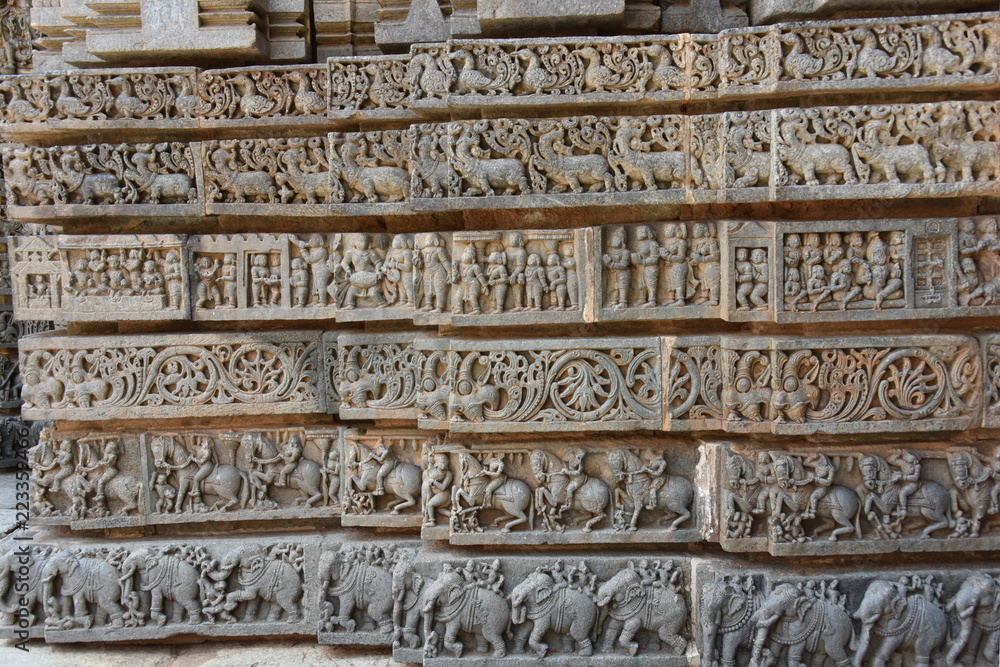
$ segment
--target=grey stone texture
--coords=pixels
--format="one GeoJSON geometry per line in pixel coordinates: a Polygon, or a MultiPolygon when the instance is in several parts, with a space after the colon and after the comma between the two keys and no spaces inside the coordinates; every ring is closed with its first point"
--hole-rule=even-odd
{"type": "Polygon", "coordinates": [[[105,643],[104,664],[401,663],[446,667],[589,665],[596,667],[995,667],[1000,649],[1000,232],[998,228],[1000,15],[994,5],[820,1],[484,0],[228,0],[221,2],[36,0],[32,48],[23,3],[0,7],[0,154],[3,160],[0,261],[0,464],[11,468],[0,480],[0,635],[5,666],[27,648],[44,663],[95,661],[81,646],[105,643]]]}

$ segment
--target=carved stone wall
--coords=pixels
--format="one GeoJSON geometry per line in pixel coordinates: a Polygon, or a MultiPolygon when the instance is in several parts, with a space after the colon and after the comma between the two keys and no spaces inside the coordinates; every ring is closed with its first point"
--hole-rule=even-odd
{"type": "Polygon", "coordinates": [[[702,667],[994,667],[1000,646],[1000,402],[1000,13],[976,3],[729,2],[418,0],[202,3],[174,16],[171,0],[131,2],[35,2],[35,50],[25,48],[27,6],[11,4],[1,14],[0,126],[6,247],[0,249],[0,462],[13,465],[20,524],[0,541],[0,636],[21,643],[167,642],[288,636],[437,667],[559,665],[702,667]],[[142,41],[168,18],[191,28],[142,41]]]}

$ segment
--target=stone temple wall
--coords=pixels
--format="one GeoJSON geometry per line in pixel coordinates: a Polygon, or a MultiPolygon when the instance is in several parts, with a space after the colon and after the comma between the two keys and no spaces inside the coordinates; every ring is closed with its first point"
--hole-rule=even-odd
{"type": "Polygon", "coordinates": [[[142,642],[146,651],[207,639],[316,642],[430,667],[546,665],[760,667],[995,667],[1000,649],[1000,16],[994,3],[750,0],[520,2],[506,0],[183,3],[10,1],[0,8],[0,124],[6,248],[0,258],[0,457],[21,518],[0,543],[0,635],[12,650],[64,643],[142,642]]]}

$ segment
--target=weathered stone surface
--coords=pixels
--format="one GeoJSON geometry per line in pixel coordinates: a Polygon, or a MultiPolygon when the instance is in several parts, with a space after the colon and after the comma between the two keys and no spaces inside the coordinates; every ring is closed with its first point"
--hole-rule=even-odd
{"type": "MultiPolygon", "coordinates": [[[[266,118],[278,126],[321,127],[356,118],[410,120],[449,112],[454,116],[476,117],[480,105],[563,109],[598,104],[618,107],[676,106],[688,100],[732,100],[835,93],[917,92],[931,89],[982,90],[997,86],[998,18],[993,14],[920,17],[887,22],[879,19],[829,21],[728,30],[712,35],[704,28],[692,34],[616,38],[456,40],[414,45],[407,56],[363,54],[334,58],[324,65],[212,69],[178,68],[95,70],[24,75],[0,80],[3,121],[16,136],[35,136],[34,124],[45,122],[53,130],[77,134],[88,129],[141,129],[246,128],[253,119],[266,118]]],[[[663,16],[667,17],[688,7],[673,5],[663,16]]]]}
{"type": "MultiPolygon", "coordinates": [[[[995,215],[981,218],[792,223],[718,221],[666,222],[569,230],[472,231],[388,234],[384,233],[90,236],[17,237],[12,241],[12,287],[18,316],[40,321],[207,320],[335,319],[339,321],[410,320],[419,325],[482,326],[656,320],[713,319],[797,323],[938,317],[979,317],[997,314],[1000,252],[995,215]]],[[[45,325],[27,321],[8,326],[9,339],[43,330],[45,325]]]]}
{"type": "Polygon", "coordinates": [[[83,67],[113,63],[159,65],[178,62],[193,63],[206,58],[225,61],[244,61],[297,62],[309,57],[309,4],[300,0],[285,2],[270,0],[254,3],[243,0],[222,5],[192,5],[181,0],[133,0],[115,3],[95,2],[85,4],[64,0],[40,4],[32,13],[32,26],[50,41],[52,49],[62,53],[48,55],[46,64],[53,69],[69,65],[83,67]],[[66,23],[86,26],[81,30],[66,30],[66,23]]]}
{"type": "MultiPolygon", "coordinates": [[[[516,0],[228,0],[170,13],[177,0],[37,0],[37,46],[29,49],[18,3],[0,11],[0,153],[4,159],[0,255],[0,463],[14,463],[0,538],[0,636],[47,643],[153,642],[292,637],[404,662],[443,666],[745,667],[996,667],[1000,631],[1000,448],[1000,231],[998,227],[1000,13],[883,17],[885,3],[816,0],[802,23],[746,26],[746,14],[790,9],[784,0],[589,0],[541,3],[516,0]],[[145,40],[157,18],[191,27],[145,40]]],[[[238,663],[306,661],[249,649],[238,663]]],[[[959,11],[922,0],[889,12],[959,11]]]]}
{"type": "Polygon", "coordinates": [[[21,340],[20,349],[24,380],[24,416],[33,419],[124,419],[235,414],[296,414],[325,412],[326,404],[320,386],[323,362],[319,352],[319,335],[312,332],[284,332],[278,333],[229,335],[207,334],[183,334],[160,336],[123,336],[103,339],[42,336],[21,340]]]}
{"type": "Polygon", "coordinates": [[[1000,467],[995,446],[909,446],[905,448],[873,444],[849,449],[771,450],[763,448],[710,448],[717,468],[719,520],[718,533],[722,547],[729,551],[767,551],[780,556],[851,554],[906,551],[996,550],[998,537],[993,517],[998,513],[997,500],[1000,495],[1000,482],[995,478],[1000,467]]]}
{"type": "Polygon", "coordinates": [[[665,430],[679,431],[719,429],[735,433],[773,433],[780,434],[910,432],[975,428],[980,422],[984,402],[977,340],[959,335],[833,339],[724,337],[680,338],[665,342],[665,430]]]}

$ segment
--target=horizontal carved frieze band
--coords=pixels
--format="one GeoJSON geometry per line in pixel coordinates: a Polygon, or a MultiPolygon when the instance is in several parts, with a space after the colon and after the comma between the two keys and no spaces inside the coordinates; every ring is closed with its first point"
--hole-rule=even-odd
{"type": "Polygon", "coordinates": [[[857,93],[932,89],[979,90],[997,87],[997,54],[1000,49],[1000,21],[995,13],[916,18],[887,22],[878,19],[829,21],[727,30],[717,34],[602,38],[462,40],[412,46],[409,55],[333,58],[323,65],[202,70],[191,68],[121,69],[11,76],[0,79],[0,119],[16,130],[28,131],[41,122],[63,131],[82,130],[85,126],[130,129],[153,126],[186,129],[244,126],[262,118],[288,125],[330,125],[342,119],[406,120],[489,105],[567,108],[575,104],[641,105],[831,93],[857,93]]]}
{"type": "Polygon", "coordinates": [[[721,429],[733,433],[768,433],[787,434],[957,430],[980,426],[984,403],[984,372],[979,343],[971,337],[930,335],[869,338],[794,339],[731,337],[676,338],[666,343],[664,404],[667,415],[665,430],[721,429]]]}
{"type": "MultiPolygon", "coordinates": [[[[410,320],[419,325],[477,326],[555,324],[632,320],[716,319],[783,323],[990,316],[1000,314],[1000,236],[997,217],[831,222],[662,222],[566,230],[550,230],[308,234],[27,236],[11,239],[11,278],[15,315],[20,320],[109,321],[332,319],[339,321],[410,320]]],[[[40,322],[8,325],[9,337],[39,330],[40,322]]]]}
{"type": "Polygon", "coordinates": [[[985,406],[988,419],[996,419],[997,349],[988,335],[982,348],[975,338],[955,335],[864,338],[762,338],[733,336],[495,340],[440,338],[414,331],[386,334],[340,333],[331,331],[274,334],[182,334],[169,336],[69,337],[46,335],[24,339],[20,349],[25,417],[85,420],[245,414],[251,411],[277,414],[336,411],[345,419],[416,419],[421,428],[459,432],[669,430],[715,430],[793,434],[944,430],[959,430],[980,425],[985,406]]]}
{"type": "Polygon", "coordinates": [[[23,416],[30,419],[121,419],[190,417],[253,414],[291,414],[324,412],[328,407],[320,384],[323,374],[318,331],[251,334],[189,334],[104,337],[33,337],[21,340],[19,347],[22,379],[23,416]]]}
{"type": "Polygon", "coordinates": [[[995,443],[944,447],[871,445],[842,448],[827,447],[804,450],[730,446],[709,449],[718,479],[716,503],[718,522],[718,539],[726,551],[766,551],[779,556],[791,556],[934,551],[995,550],[1000,544],[1000,447],[995,443]]]}
{"type": "MultiPolygon", "coordinates": [[[[319,614],[317,606],[317,570],[322,545],[317,537],[243,538],[217,537],[209,540],[176,538],[168,541],[59,542],[8,542],[0,553],[2,577],[14,577],[22,565],[27,565],[16,589],[24,596],[12,609],[22,609],[30,635],[51,642],[90,641],[97,630],[104,640],[157,639],[182,634],[239,637],[267,635],[314,635],[319,614]]],[[[0,614],[0,636],[13,637],[20,621],[5,605],[0,614]]]]}
{"type": "Polygon", "coordinates": [[[340,133],[296,139],[253,139],[36,148],[13,144],[3,150],[9,216],[17,221],[101,214],[169,216],[211,214],[260,215],[402,214],[427,210],[641,204],[740,202],[996,195],[1000,162],[996,102],[945,102],[941,103],[796,108],[704,115],[584,116],[555,119],[490,119],[412,125],[408,129],[340,133]]]}
{"type": "MultiPolygon", "coordinates": [[[[103,640],[150,639],[182,634],[225,636],[300,634],[317,636],[319,643],[392,646],[396,661],[432,665],[481,664],[485,659],[516,666],[535,664],[541,655],[561,665],[584,658],[589,665],[638,667],[644,661],[672,667],[700,664],[751,664],[756,651],[780,658],[786,650],[808,659],[863,664],[868,656],[927,665],[931,655],[947,656],[953,664],[990,667],[995,659],[991,628],[1000,623],[994,600],[1000,592],[999,571],[988,565],[898,569],[877,566],[865,571],[826,567],[807,575],[791,575],[766,566],[746,567],[729,560],[652,552],[631,558],[570,552],[558,555],[483,555],[421,550],[415,541],[338,541],[302,535],[290,542],[262,536],[248,544],[245,539],[95,542],[9,545],[0,560],[12,577],[22,558],[29,573],[26,598],[32,634],[53,642],[84,641],[99,629],[103,640]]],[[[13,636],[14,616],[5,612],[1,632],[13,636]]]]}

